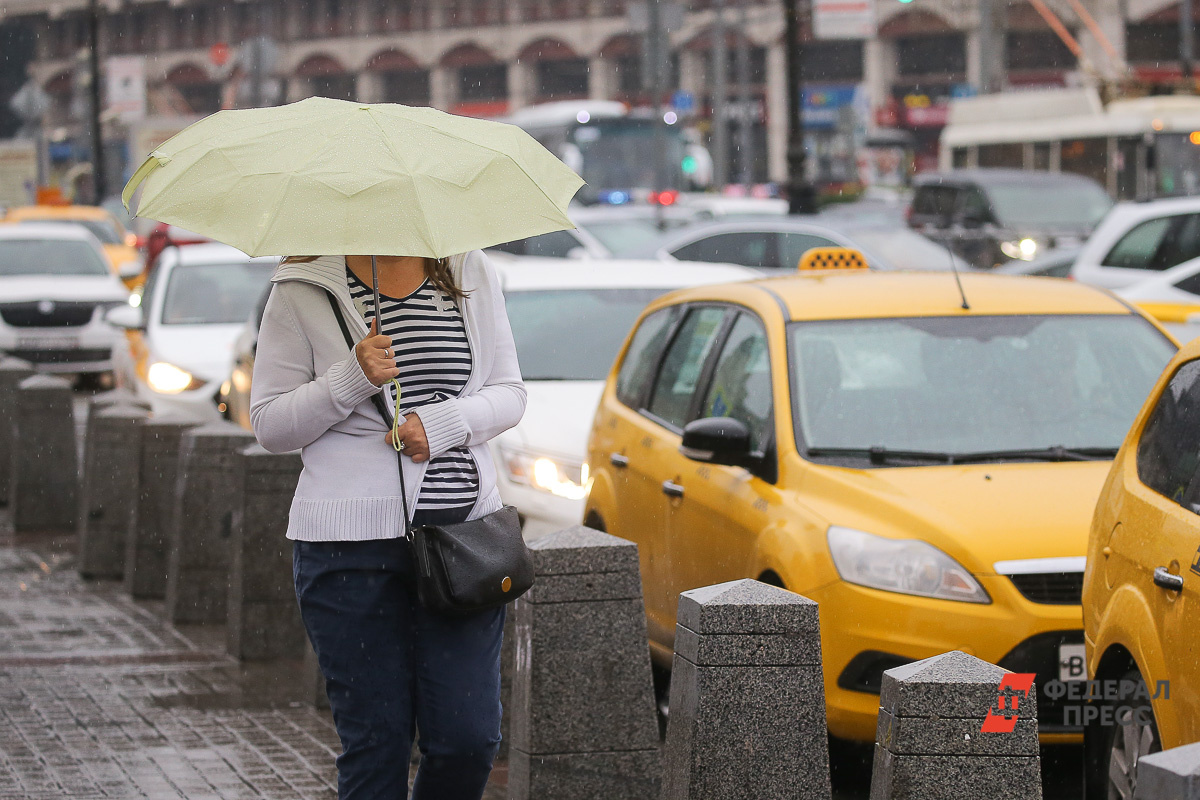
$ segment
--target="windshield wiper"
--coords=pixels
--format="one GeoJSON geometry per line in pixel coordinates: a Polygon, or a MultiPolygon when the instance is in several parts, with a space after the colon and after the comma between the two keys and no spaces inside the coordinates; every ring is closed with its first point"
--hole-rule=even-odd
{"type": "Polygon", "coordinates": [[[908,460],[933,461],[943,463],[954,463],[955,455],[949,453],[933,451],[907,450],[891,449],[881,446],[874,446],[867,448],[816,447],[807,449],[808,456],[825,457],[867,457],[873,463],[879,464],[887,461],[908,460]]]}
{"type": "Polygon", "coordinates": [[[954,463],[966,463],[999,460],[1039,460],[1059,462],[1064,461],[1082,461],[1105,460],[1115,457],[1118,448],[1089,447],[1079,448],[1067,448],[1061,445],[1044,448],[1003,450],[959,454],[954,457],[954,463]]]}
{"type": "Polygon", "coordinates": [[[1036,449],[1020,449],[957,453],[934,451],[892,449],[881,446],[864,448],[816,447],[807,449],[808,456],[823,457],[851,457],[868,458],[874,465],[894,461],[929,461],[947,464],[965,464],[990,461],[1011,460],[1040,460],[1056,462],[1105,460],[1115,457],[1118,449],[1101,447],[1067,448],[1060,446],[1036,449]]]}

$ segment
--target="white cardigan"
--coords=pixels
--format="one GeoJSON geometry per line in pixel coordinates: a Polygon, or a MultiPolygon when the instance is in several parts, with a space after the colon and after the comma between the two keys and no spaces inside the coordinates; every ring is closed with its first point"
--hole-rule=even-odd
{"type": "MultiPolygon", "coordinates": [[[[302,451],[303,468],[291,509],[287,538],[310,541],[336,541],[393,538],[403,535],[400,484],[394,449],[384,440],[388,429],[370,397],[382,390],[369,382],[342,335],[327,297],[332,290],[356,342],[369,333],[348,292],[344,256],[323,256],[312,262],[282,264],[276,271],[259,334],[251,394],[251,422],[259,443],[270,452],[302,451]]],[[[431,457],[466,444],[479,470],[479,496],[469,518],[483,516],[501,507],[488,441],[520,421],[527,401],[500,284],[494,268],[480,250],[450,258],[452,274],[468,296],[460,302],[472,356],[472,372],[460,396],[414,409],[428,436],[431,457]]],[[[416,505],[427,461],[418,463],[402,458],[410,512],[416,505]]]]}

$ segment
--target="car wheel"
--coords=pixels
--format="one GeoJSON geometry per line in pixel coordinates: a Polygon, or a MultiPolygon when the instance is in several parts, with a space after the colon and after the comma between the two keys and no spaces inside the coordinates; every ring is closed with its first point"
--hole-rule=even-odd
{"type": "MultiPolygon", "coordinates": [[[[1090,800],[1132,800],[1136,787],[1138,763],[1142,757],[1161,750],[1161,742],[1152,709],[1147,720],[1144,715],[1128,713],[1125,719],[1106,726],[1095,721],[1091,722],[1085,734],[1088,738],[1098,736],[1102,745],[1086,776],[1086,797],[1090,800]]],[[[1122,681],[1142,682],[1140,674],[1135,670],[1127,674],[1122,681]]],[[[1118,703],[1110,701],[1106,705],[1117,707],[1118,703]]]]}

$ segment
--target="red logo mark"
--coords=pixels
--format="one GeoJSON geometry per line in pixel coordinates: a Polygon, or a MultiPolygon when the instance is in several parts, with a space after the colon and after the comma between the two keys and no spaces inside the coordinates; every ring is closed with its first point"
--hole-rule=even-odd
{"type": "Polygon", "coordinates": [[[996,707],[989,710],[981,728],[981,732],[994,733],[1012,733],[1019,718],[1019,705],[1021,698],[1027,698],[1036,676],[1034,673],[1010,673],[1003,676],[999,686],[999,692],[996,707]]]}

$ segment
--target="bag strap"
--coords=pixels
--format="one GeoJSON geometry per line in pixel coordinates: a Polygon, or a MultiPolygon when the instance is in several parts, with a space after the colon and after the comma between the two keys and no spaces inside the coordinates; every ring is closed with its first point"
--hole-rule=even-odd
{"type": "MultiPolygon", "coordinates": [[[[342,314],[339,302],[332,291],[327,290],[327,297],[332,311],[352,355],[355,353],[356,344],[342,314]]],[[[397,450],[397,465],[400,478],[405,537],[411,539],[411,517],[408,509],[401,451],[397,450]]],[[[393,426],[393,418],[382,396],[382,392],[372,394],[371,399],[385,424],[390,428],[393,426]]]]}

